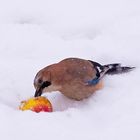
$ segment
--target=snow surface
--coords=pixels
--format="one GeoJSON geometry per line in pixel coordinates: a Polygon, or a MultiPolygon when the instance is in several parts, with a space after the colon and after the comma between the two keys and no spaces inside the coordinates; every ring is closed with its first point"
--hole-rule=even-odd
{"type": "Polygon", "coordinates": [[[4,0],[0,0],[0,80],[0,139],[3,140],[51,140],[110,140],[140,140],[140,51],[140,0],[63,0],[4,0]],[[57,92],[44,95],[49,98],[53,105],[54,109],[54,113],[36,113],[29,111],[22,112],[18,110],[18,106],[22,100],[27,99],[34,95],[33,79],[37,71],[49,64],[58,62],[67,57],[76,57],[93,60],[105,64],[119,62],[125,65],[136,66],[137,68],[130,73],[112,76],[106,76],[104,80],[104,88],[89,98],[82,101],[74,101],[67,98],[57,92]]]}

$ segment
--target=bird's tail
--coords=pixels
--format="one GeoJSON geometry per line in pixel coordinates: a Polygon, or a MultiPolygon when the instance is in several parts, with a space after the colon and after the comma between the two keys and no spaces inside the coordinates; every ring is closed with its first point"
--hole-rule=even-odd
{"type": "Polygon", "coordinates": [[[125,73],[129,72],[135,68],[136,67],[121,66],[121,64],[117,63],[112,64],[102,65],[96,62],[89,60],[88,61],[92,63],[94,68],[95,68],[97,73],[96,74],[96,78],[93,79],[89,81],[88,82],[89,85],[94,85],[98,83],[100,79],[101,80],[106,74],[114,75],[112,74],[118,74],[125,73]]]}
{"type": "Polygon", "coordinates": [[[93,65],[96,70],[97,70],[97,75],[96,73],[97,77],[98,77],[102,78],[104,75],[109,74],[111,75],[116,74],[126,73],[131,71],[136,67],[123,66],[122,67],[120,63],[116,63],[112,64],[102,65],[96,62],[89,60],[93,65]]]}
{"type": "Polygon", "coordinates": [[[105,74],[111,74],[109,75],[117,74],[126,73],[132,71],[135,67],[121,66],[121,64],[117,63],[113,64],[111,64],[103,65],[103,69],[107,69],[106,68],[108,69],[105,74]]]}

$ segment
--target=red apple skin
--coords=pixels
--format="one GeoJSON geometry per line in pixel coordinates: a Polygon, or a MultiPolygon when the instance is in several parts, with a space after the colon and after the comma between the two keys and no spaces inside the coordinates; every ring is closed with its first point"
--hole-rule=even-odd
{"type": "Polygon", "coordinates": [[[44,112],[52,112],[52,110],[53,112],[52,107],[50,107],[43,105],[37,105],[39,106],[35,106],[32,108],[32,112],[33,111],[38,113],[43,111],[44,112]]]}
{"type": "Polygon", "coordinates": [[[33,111],[37,113],[42,112],[52,112],[53,110],[51,102],[46,98],[41,96],[42,97],[31,98],[26,101],[22,101],[20,106],[19,107],[20,110],[24,111],[25,110],[29,110],[33,111]]]}

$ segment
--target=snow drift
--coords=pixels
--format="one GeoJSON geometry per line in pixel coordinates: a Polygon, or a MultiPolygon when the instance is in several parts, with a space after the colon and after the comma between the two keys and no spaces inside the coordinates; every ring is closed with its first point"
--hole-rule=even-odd
{"type": "Polygon", "coordinates": [[[63,0],[54,0],[50,1],[42,0],[38,1],[30,0],[12,0],[0,1],[0,66],[1,64],[0,75],[0,125],[1,139],[6,140],[19,140],[31,139],[35,140],[44,139],[63,139],[73,140],[77,139],[86,140],[123,140],[125,139],[130,140],[134,139],[139,140],[140,136],[139,132],[140,128],[140,96],[139,92],[140,88],[139,84],[140,82],[140,57],[139,53],[140,49],[140,2],[137,0],[131,1],[120,0],[116,1],[106,0],[101,0],[97,1],[93,0],[71,0],[67,1],[63,0]],[[33,79],[37,71],[49,64],[57,62],[67,57],[79,57],[85,59],[89,59],[105,64],[117,62],[136,67],[134,71],[122,75],[106,76],[104,80],[104,88],[96,93],[91,97],[80,102],[71,100],[57,92],[44,95],[48,97],[54,106],[54,113],[36,113],[29,111],[22,112],[17,109],[20,101],[28,98],[34,95],[33,79]]]}

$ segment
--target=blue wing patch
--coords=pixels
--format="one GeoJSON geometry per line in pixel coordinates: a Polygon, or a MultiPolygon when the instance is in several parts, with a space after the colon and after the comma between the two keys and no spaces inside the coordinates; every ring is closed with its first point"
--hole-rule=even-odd
{"type": "Polygon", "coordinates": [[[101,80],[97,77],[91,80],[87,81],[87,85],[94,85],[99,84],[97,83],[101,80]]]}

